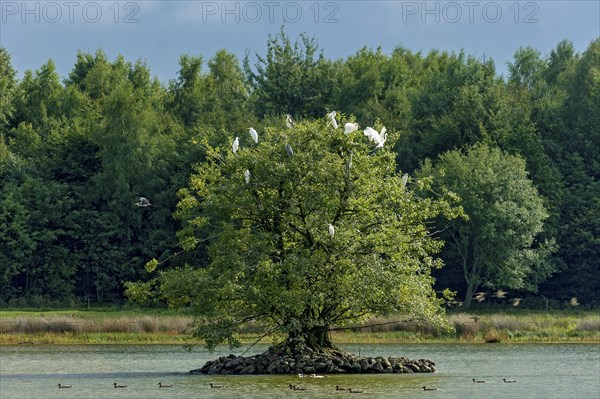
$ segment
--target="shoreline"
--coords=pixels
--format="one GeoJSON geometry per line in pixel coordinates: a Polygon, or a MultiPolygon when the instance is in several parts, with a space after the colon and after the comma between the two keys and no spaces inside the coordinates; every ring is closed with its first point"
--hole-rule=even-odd
{"type": "MultiPolygon", "coordinates": [[[[85,336],[71,337],[60,334],[38,334],[16,335],[3,334],[0,338],[0,346],[31,345],[148,345],[196,345],[201,346],[202,342],[194,341],[187,335],[164,338],[150,337],[143,335],[139,337],[130,337],[123,334],[115,333],[101,338],[93,336],[85,336]]],[[[371,344],[377,345],[394,344],[416,344],[439,345],[455,344],[462,345],[476,344],[497,345],[550,344],[585,344],[596,345],[600,344],[600,337],[552,339],[527,339],[502,341],[491,344],[482,339],[469,340],[452,338],[446,339],[396,339],[392,338],[386,339],[374,338],[366,334],[361,334],[350,340],[333,340],[336,345],[371,344]]],[[[255,340],[241,338],[242,346],[256,344],[255,340]]],[[[275,341],[265,340],[258,344],[271,344],[275,341]]]]}
{"type": "MultiPolygon", "coordinates": [[[[361,326],[360,330],[349,330],[333,332],[332,339],[337,345],[350,344],[473,344],[498,342],[502,344],[574,343],[591,344],[600,344],[600,313],[592,311],[566,312],[556,311],[541,313],[530,312],[512,313],[460,313],[447,315],[448,323],[455,328],[453,332],[438,331],[423,323],[403,323],[400,318],[373,319],[361,326]],[[392,320],[398,323],[381,325],[392,320]]],[[[64,345],[128,344],[151,345],[191,345],[202,344],[190,337],[189,323],[193,320],[191,316],[166,312],[118,311],[15,311],[0,310],[0,345],[35,344],[64,345]]],[[[243,345],[254,344],[262,334],[255,325],[244,326],[239,338],[243,345]]],[[[257,341],[264,344],[274,343],[270,336],[257,341]]]]}

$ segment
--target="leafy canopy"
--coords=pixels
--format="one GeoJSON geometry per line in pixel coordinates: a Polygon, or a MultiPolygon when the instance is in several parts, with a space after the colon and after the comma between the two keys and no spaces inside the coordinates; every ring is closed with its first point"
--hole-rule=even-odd
{"type": "Polygon", "coordinates": [[[547,278],[554,270],[547,257],[555,250],[551,241],[540,243],[536,237],[542,232],[544,221],[547,217],[543,199],[527,175],[524,161],[521,157],[508,154],[497,148],[491,148],[483,144],[477,144],[465,152],[451,151],[442,154],[434,166],[429,159],[418,173],[422,176],[433,176],[437,190],[447,190],[457,194],[461,199],[461,204],[468,218],[454,220],[443,233],[448,245],[444,248],[443,255],[449,267],[462,267],[467,288],[465,307],[469,305],[474,291],[479,287],[535,290],[539,282],[547,278]]]}
{"type": "Polygon", "coordinates": [[[160,292],[172,306],[193,305],[199,316],[196,333],[210,347],[224,341],[235,344],[234,333],[241,322],[255,320],[263,323],[273,331],[314,348],[327,344],[327,339],[314,340],[315,335],[328,336],[329,328],[370,315],[382,315],[396,312],[440,323],[440,303],[432,289],[431,268],[441,267],[441,262],[432,256],[443,244],[430,235],[426,222],[441,214],[451,218],[457,212],[446,199],[419,198],[412,186],[423,192],[430,182],[426,180],[411,181],[405,186],[395,167],[395,155],[386,148],[376,152],[360,130],[345,136],[342,129],[334,130],[323,120],[299,123],[291,129],[276,127],[259,130],[259,141],[256,145],[247,133],[240,135],[240,148],[235,155],[231,149],[209,148],[207,162],[198,165],[188,188],[181,190],[177,217],[185,222],[179,237],[184,248],[190,250],[199,245],[209,245],[210,264],[200,269],[191,265],[184,269],[164,271],[159,276],[160,292]],[[293,157],[285,150],[286,142],[294,151],[293,157]],[[330,236],[328,224],[334,226],[335,234],[330,236]]]}

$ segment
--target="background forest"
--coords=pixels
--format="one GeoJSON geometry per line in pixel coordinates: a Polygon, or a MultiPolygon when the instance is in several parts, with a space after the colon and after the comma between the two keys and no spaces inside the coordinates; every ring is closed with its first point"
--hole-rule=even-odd
{"type": "MultiPolygon", "coordinates": [[[[364,47],[345,59],[326,59],[316,40],[302,34],[296,41],[283,34],[269,38],[267,52],[240,60],[223,49],[206,62],[201,56],[182,55],[178,76],[166,85],[153,78],[150,67],[141,61],[109,60],[104,52],[80,53],[68,77],[58,77],[52,60],[18,79],[7,51],[0,47],[0,306],[107,304],[124,302],[125,282],[151,279],[143,265],[154,257],[163,271],[189,264],[199,268],[208,261],[206,248],[201,245],[182,253],[177,234],[183,222],[173,218],[180,190],[188,185],[195,165],[207,159],[204,143],[228,148],[235,137],[246,135],[249,127],[281,126],[285,130],[285,113],[297,121],[322,118],[333,109],[355,117],[362,129],[378,122],[398,136],[395,147],[398,169],[413,176],[432,175],[440,190],[459,191],[476,178],[462,171],[481,169],[474,160],[489,159],[481,165],[497,165],[482,183],[481,193],[502,191],[517,179],[531,179],[534,188],[510,188],[516,192],[532,193],[531,215],[522,215],[523,222],[538,214],[529,242],[540,259],[529,253],[531,269],[494,269],[491,260],[477,285],[483,290],[509,289],[523,297],[528,307],[565,306],[573,296],[584,306],[600,306],[600,109],[600,39],[593,41],[581,55],[568,40],[559,43],[548,55],[531,48],[519,48],[508,66],[508,76],[499,76],[492,60],[438,51],[422,54],[398,47],[390,54],[364,47]],[[136,207],[139,197],[149,198],[153,207],[136,207]]],[[[446,245],[440,255],[447,265],[435,273],[437,289],[449,288],[469,297],[470,284],[460,263],[458,246],[446,245]]],[[[502,258],[502,245],[477,245],[488,259],[502,258]]],[[[487,225],[503,221],[498,212],[489,211],[471,221],[487,225]]],[[[449,242],[452,228],[438,237],[449,242]]],[[[477,196],[478,191],[465,192],[460,197],[477,196]]],[[[495,238],[477,232],[484,241],[495,238]]]]}

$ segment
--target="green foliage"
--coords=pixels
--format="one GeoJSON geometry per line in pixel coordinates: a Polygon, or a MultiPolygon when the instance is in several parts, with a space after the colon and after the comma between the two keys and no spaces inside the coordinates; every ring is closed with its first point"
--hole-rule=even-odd
{"type": "MultiPolygon", "coordinates": [[[[352,150],[354,163],[374,162],[378,173],[384,165],[388,175],[400,170],[412,173],[424,159],[482,144],[521,158],[549,216],[533,240],[536,256],[525,254],[528,263],[540,258],[541,243],[555,241],[560,247],[540,273],[528,273],[516,287],[535,288],[553,303],[562,303],[576,296],[584,306],[598,304],[598,238],[600,234],[600,129],[600,40],[593,40],[581,55],[569,41],[561,41],[548,55],[530,47],[517,49],[505,80],[496,73],[493,61],[434,50],[425,55],[399,47],[391,53],[363,48],[345,59],[327,60],[316,40],[304,34],[294,40],[282,32],[268,39],[266,53],[241,62],[223,49],[209,59],[198,55],[182,55],[179,74],[167,86],[152,78],[151,69],[141,60],[109,59],[101,49],[94,53],[78,52],[76,62],[66,78],[58,76],[52,59],[18,79],[7,50],[0,48],[0,305],[59,303],[120,302],[124,297],[124,281],[141,281],[139,296],[150,300],[170,290],[156,305],[194,303],[212,276],[196,276],[218,257],[216,241],[231,237],[240,253],[257,238],[251,234],[236,242],[245,225],[217,231],[203,211],[218,209],[197,195],[199,188],[188,185],[193,171],[208,171],[217,164],[234,168],[227,150],[237,135],[243,143],[235,162],[246,162],[241,175],[238,170],[219,171],[219,178],[243,181],[243,170],[250,169],[252,186],[259,174],[289,182],[302,177],[297,194],[324,205],[318,217],[322,248],[334,204],[331,193],[303,178],[325,179],[321,167],[327,161],[331,182],[323,185],[334,191],[344,175],[341,160],[352,150]],[[365,159],[364,138],[359,131],[324,144],[328,154],[300,151],[290,160],[284,152],[270,153],[281,169],[265,169],[269,163],[246,149],[256,149],[246,132],[251,125],[260,132],[259,149],[280,148],[285,141],[283,114],[290,113],[296,121],[313,120],[300,128],[312,132],[313,122],[332,110],[351,116],[338,122],[357,121],[362,127],[385,125],[392,134],[383,151],[365,159]],[[317,175],[299,162],[307,154],[318,156],[317,175]],[[179,296],[175,287],[187,284],[199,292],[179,296]],[[150,199],[152,207],[134,206],[140,196],[150,199]],[[548,269],[560,269],[545,282],[548,269]],[[364,147],[347,147],[352,139],[364,147]],[[179,203],[176,193],[184,187],[179,203]],[[173,220],[175,210],[183,218],[173,220]]],[[[462,271],[452,267],[435,271],[437,289],[462,287],[462,271]]],[[[314,256],[297,255],[302,270],[326,256],[317,251],[314,256]]],[[[336,245],[355,239],[336,223],[336,245]]],[[[239,217],[235,201],[219,209],[231,219],[239,217]]],[[[519,281],[511,272],[498,271],[500,280],[519,281]]],[[[288,131],[288,141],[294,148],[305,143],[288,131]]],[[[410,192],[415,193],[418,180],[409,181],[410,192]]],[[[264,291],[278,300],[283,293],[264,291]]],[[[495,209],[509,215],[510,208],[495,209]]]]}
{"type": "Polygon", "coordinates": [[[451,222],[445,229],[443,236],[448,242],[443,254],[449,268],[462,268],[467,288],[465,298],[465,307],[469,306],[474,292],[480,287],[495,289],[504,288],[523,290],[535,290],[538,284],[550,275],[553,269],[548,257],[555,248],[551,242],[536,243],[536,236],[543,230],[543,221],[548,217],[543,202],[532,182],[528,179],[524,159],[509,155],[496,148],[490,148],[485,145],[476,145],[465,152],[453,151],[442,154],[435,164],[428,160],[418,174],[422,176],[433,176],[436,190],[456,193],[461,199],[461,204],[468,218],[451,222]]]}
{"type": "Polygon", "coordinates": [[[243,321],[256,320],[286,334],[289,340],[318,348],[326,343],[309,341],[320,331],[372,314],[379,315],[398,312],[439,322],[439,301],[432,289],[431,269],[442,266],[433,256],[443,244],[430,236],[426,222],[441,214],[451,218],[457,213],[445,199],[420,198],[413,187],[426,192],[429,183],[425,180],[413,181],[407,187],[395,170],[394,153],[386,149],[374,152],[361,131],[346,136],[340,129],[334,130],[323,120],[303,122],[284,132],[270,128],[260,131],[257,145],[245,134],[240,139],[240,150],[235,154],[228,148],[210,149],[208,161],[198,166],[188,188],[181,191],[177,217],[185,223],[179,236],[182,241],[208,246],[211,262],[204,267],[189,267],[182,270],[165,272],[159,277],[161,294],[171,303],[195,306],[199,317],[196,334],[212,346],[226,340],[232,343],[233,334],[243,321]],[[286,143],[294,149],[293,157],[286,152],[286,143]],[[333,237],[328,230],[328,223],[335,229],[333,237]]]}
{"type": "Polygon", "coordinates": [[[14,111],[14,99],[17,89],[16,72],[12,66],[10,60],[10,55],[4,47],[0,47],[0,128],[3,128],[8,122],[14,111]]]}
{"type": "Polygon", "coordinates": [[[278,35],[270,36],[267,45],[267,52],[265,56],[256,55],[257,62],[252,69],[248,54],[244,60],[244,70],[248,82],[252,90],[253,102],[256,116],[262,119],[266,116],[289,114],[297,118],[302,117],[320,117],[326,108],[331,108],[335,90],[335,68],[332,62],[326,59],[320,50],[316,40],[303,33],[298,38],[294,44],[283,30],[278,35]]]}

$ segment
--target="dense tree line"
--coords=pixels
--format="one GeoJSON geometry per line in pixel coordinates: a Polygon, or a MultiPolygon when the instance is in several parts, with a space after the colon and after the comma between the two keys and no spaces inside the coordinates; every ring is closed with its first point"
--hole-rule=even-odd
{"type": "MultiPolygon", "coordinates": [[[[315,40],[303,35],[294,41],[282,33],[269,39],[267,53],[240,60],[223,49],[205,63],[201,56],[183,55],[177,77],[166,85],[153,78],[149,66],[119,57],[112,61],[100,50],[93,54],[80,52],[69,76],[60,78],[52,60],[18,79],[7,51],[0,48],[0,304],[12,305],[122,302],[125,281],[147,281],[150,277],[143,266],[154,257],[160,270],[206,266],[209,255],[206,245],[186,246],[186,222],[173,217],[182,189],[215,148],[230,148],[231,142],[252,126],[259,130],[267,126],[285,129],[285,113],[298,121],[319,119],[333,109],[352,116],[362,128],[380,123],[394,135],[397,171],[415,176],[434,175],[434,187],[453,192],[468,199],[479,195],[466,189],[469,176],[456,174],[457,169],[475,166],[486,155],[497,168],[478,182],[494,193],[515,183],[514,191],[530,193],[528,213],[520,216],[532,229],[519,232],[529,244],[504,265],[523,265],[523,275],[509,275],[518,269],[492,266],[498,254],[486,253],[488,270],[476,284],[484,289],[510,288],[562,302],[576,295],[581,303],[598,305],[600,245],[600,39],[594,40],[583,53],[577,53],[569,41],[560,42],[547,56],[530,47],[516,50],[507,78],[499,76],[492,60],[482,60],[464,54],[435,51],[423,55],[400,47],[387,55],[379,49],[363,48],[345,59],[329,60],[315,40]],[[136,207],[139,196],[150,199],[152,207],[136,207]]],[[[456,290],[462,297],[473,292],[454,247],[447,244],[441,253],[446,268],[435,272],[436,287],[456,290]]],[[[469,219],[494,224],[499,214],[474,211],[469,219]]],[[[444,231],[437,239],[449,240],[448,233],[462,228],[454,222],[438,220],[444,231]]],[[[500,247],[486,244],[482,236],[478,250],[497,251],[500,247]]],[[[512,229],[495,229],[500,234],[513,234],[512,229]]]]}

